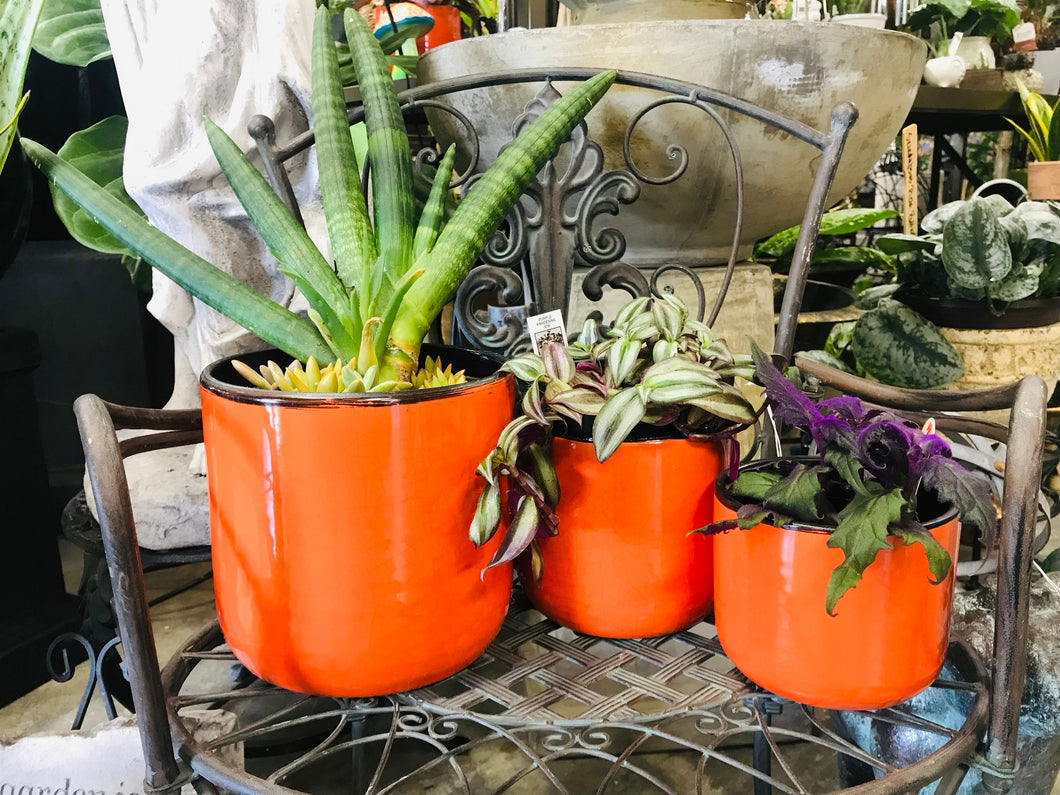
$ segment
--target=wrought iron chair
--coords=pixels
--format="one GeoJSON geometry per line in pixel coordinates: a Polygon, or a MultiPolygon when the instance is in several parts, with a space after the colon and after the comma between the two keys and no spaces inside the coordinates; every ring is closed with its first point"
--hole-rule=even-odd
{"type": "MultiPolygon", "coordinates": [[[[601,766],[592,786],[599,792],[628,775],[645,791],[676,792],[679,784],[706,787],[720,775],[726,791],[805,793],[838,788],[835,778],[813,784],[794,768],[789,754],[793,738],[835,757],[847,773],[848,793],[898,793],[940,780],[939,795],[953,795],[980,750],[987,791],[1006,792],[1011,784],[1025,665],[1030,526],[1034,514],[1045,412],[1044,384],[1033,376],[1010,388],[979,393],[915,392],[882,388],[800,361],[805,371],[821,381],[896,407],[954,410],[1013,407],[1008,441],[995,657],[990,685],[975,655],[956,645],[951,658],[955,668],[939,686],[963,691],[970,702],[961,726],[951,729],[895,709],[874,714],[875,719],[901,722],[937,738],[935,751],[901,769],[844,739],[818,711],[794,705],[779,716],[777,699],[754,689],[726,660],[709,623],[667,638],[607,642],[562,630],[517,600],[499,637],[478,663],[440,684],[411,693],[366,700],[324,699],[289,693],[257,681],[234,688],[188,683],[214,665],[223,677],[233,663],[216,624],[191,639],[159,675],[122,459],[141,450],[200,440],[202,423],[194,414],[138,410],[110,405],[87,394],[75,406],[100,519],[145,755],[147,789],[166,792],[189,780],[201,791],[284,793],[312,787],[309,774],[350,775],[356,792],[415,792],[444,783],[457,792],[505,792],[524,778],[540,792],[584,792],[587,784],[570,785],[564,761],[575,758],[601,766]],[[260,707],[237,732],[207,740],[196,735],[185,714],[194,706],[224,704],[236,709],[253,702],[260,707]],[[250,773],[227,760],[221,751],[242,744],[285,747],[290,753],[265,773],[250,773]],[[487,753],[512,762],[503,773],[491,775],[475,762],[487,753]],[[115,428],[148,427],[157,433],[119,444],[115,428]],[[665,766],[652,767],[644,751],[677,751],[665,766]],[[398,765],[396,746],[415,746],[398,765]]],[[[716,106],[785,129],[822,152],[783,302],[774,350],[790,360],[802,292],[828,189],[855,111],[849,106],[838,107],[828,134],[812,130],[728,96],[690,84],[625,73],[619,82],[656,88],[705,109],[716,106]]],[[[310,136],[277,148],[265,120],[254,131],[277,192],[288,197],[281,161],[311,144],[310,136]]],[[[495,75],[418,88],[402,95],[406,107],[491,81],[541,80],[549,73],[495,75]]],[[[504,351],[518,344],[518,334],[480,324],[480,335],[504,351]]],[[[639,273],[613,267],[620,288],[632,291],[650,286],[639,273]]],[[[489,270],[494,287],[524,287],[489,270]]],[[[587,70],[567,70],[552,77],[579,79],[587,70]]],[[[463,331],[474,327],[473,311],[457,323],[463,331]]],[[[537,263],[532,268],[567,267],[570,263],[537,263]]],[[[730,136],[736,170],[740,170],[738,147],[730,136]]]]}

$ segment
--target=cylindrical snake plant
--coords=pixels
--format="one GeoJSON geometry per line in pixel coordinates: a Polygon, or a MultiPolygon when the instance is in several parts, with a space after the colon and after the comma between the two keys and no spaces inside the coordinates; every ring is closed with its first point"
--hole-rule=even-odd
{"type": "MultiPolygon", "coordinates": [[[[62,159],[35,142],[23,140],[24,150],[43,172],[110,233],[188,291],[276,347],[307,364],[307,372],[317,372],[317,361],[336,363],[334,384],[339,392],[408,388],[416,369],[421,341],[519,195],[614,81],[615,71],[603,72],[583,82],[550,107],[505,150],[475,184],[444,226],[444,203],[452,172],[453,152],[446,153],[417,226],[415,215],[413,174],[409,144],[392,79],[377,40],[358,13],[346,9],[344,22],[364,105],[372,178],[372,218],[362,192],[348,121],[328,8],[320,7],[315,21],[312,72],[314,127],[322,197],[335,265],[328,262],[240,148],[217,126],[207,120],[207,134],[223,172],[273,255],[305,296],[311,308],[306,319],[260,295],[164,235],[62,159]]],[[[286,385],[299,389],[297,373],[286,385]]]]}

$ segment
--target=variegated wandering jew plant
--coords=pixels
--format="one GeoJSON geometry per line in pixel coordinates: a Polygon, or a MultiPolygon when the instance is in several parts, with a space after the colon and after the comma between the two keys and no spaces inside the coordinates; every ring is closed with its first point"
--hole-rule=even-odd
{"type": "Polygon", "coordinates": [[[755,378],[765,389],[775,420],[802,430],[812,439],[820,455],[817,463],[754,470],[741,473],[732,485],[732,495],[746,502],[738,510],[736,520],[719,521],[699,530],[708,534],[755,527],[765,521],[777,527],[796,521],[834,529],[827,545],[844,551],[844,561],[833,571],[826,593],[826,609],[831,615],[839,599],[858,582],[879,551],[893,548],[891,536],[905,544],[921,544],[925,550],[932,579],[940,583],[951,569],[951,557],[924,526],[918,514],[918,499],[929,493],[941,504],[958,508],[962,523],[977,529],[989,541],[997,521],[989,480],[981,473],[968,470],[953,458],[949,445],[935,433],[932,420],[923,429],[890,412],[865,406],[857,398],[842,395],[815,403],[777,369],[767,355],[754,348],[755,378]]]}
{"type": "Polygon", "coordinates": [[[605,462],[640,423],[672,427],[684,435],[717,435],[727,446],[734,462],[739,452],[732,434],[755,419],[755,410],[734,384],[735,376],[750,378],[752,371],[750,357],[734,355],[706,324],[689,317],[688,307],[674,295],[634,299],[619,310],[612,325],[604,331],[595,319],[587,320],[576,342],[570,344],[546,343],[540,354],[526,353],[509,360],[503,367],[527,385],[520,415],[502,431],[498,444],[476,471],[486,480],[470,530],[470,538],[478,547],[494,535],[504,514],[510,518],[509,529],[487,568],[512,560],[529,547],[535,576],[542,577],[541,557],[534,539],[558,534],[560,487],[551,459],[551,441],[556,424],[590,425],[597,460],[605,462]]]}
{"type": "MultiPolygon", "coordinates": [[[[305,364],[287,370],[267,368],[255,382],[262,387],[347,391],[406,389],[414,380],[422,339],[516,199],[614,81],[616,72],[603,72],[583,82],[551,106],[506,149],[476,183],[445,225],[443,207],[452,173],[453,151],[445,153],[418,225],[415,218],[414,177],[409,143],[392,79],[379,43],[359,13],[346,8],[344,19],[348,42],[363,100],[372,174],[371,214],[362,189],[347,117],[336,47],[331,34],[331,10],[324,5],[317,10],[313,37],[312,92],[315,140],[323,203],[334,262],[327,261],[266,181],[227,134],[209,120],[206,132],[222,170],[268,247],[311,306],[307,319],[260,295],[167,237],[68,163],[33,141],[22,141],[26,152],[52,181],[123,244],[207,304],[305,364]]],[[[435,383],[444,371],[437,367],[420,380],[435,383]]]]}

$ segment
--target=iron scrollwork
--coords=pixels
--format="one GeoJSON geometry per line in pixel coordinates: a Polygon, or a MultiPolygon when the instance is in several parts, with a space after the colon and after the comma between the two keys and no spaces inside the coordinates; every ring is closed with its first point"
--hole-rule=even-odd
{"type": "MultiPolygon", "coordinates": [[[[640,183],[627,171],[605,171],[602,147],[590,139],[584,121],[573,131],[565,166],[561,171],[555,160],[549,162],[535,178],[506,220],[506,229],[494,236],[481,257],[484,263],[469,274],[458,294],[455,312],[457,327],[473,344],[509,354],[529,346],[525,334],[524,315],[558,309],[567,316],[574,265],[611,266],[611,271],[596,277],[598,284],[606,283],[607,273],[622,273],[625,285],[634,285],[644,295],[648,283],[631,267],[617,262],[625,252],[625,239],[616,228],[593,229],[600,215],[617,215],[621,205],[631,204],[640,196],[640,183]],[[511,285],[511,278],[518,279],[524,289],[499,296],[503,304],[493,309],[493,318],[484,300],[498,284],[511,285]],[[497,329],[498,318],[506,327],[497,329]]],[[[513,139],[561,96],[549,80],[513,124],[513,139]]]]}

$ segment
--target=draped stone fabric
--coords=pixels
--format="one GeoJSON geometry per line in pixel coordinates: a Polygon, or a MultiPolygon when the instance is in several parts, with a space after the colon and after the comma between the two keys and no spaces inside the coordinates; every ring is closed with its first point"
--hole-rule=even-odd
{"type": "MultiPolygon", "coordinates": [[[[246,125],[253,115],[263,113],[275,120],[278,141],[285,141],[310,126],[310,42],[315,3],[307,0],[101,0],[129,122],[124,167],[125,187],[154,225],[196,253],[263,294],[298,311],[305,303],[256,234],[221,172],[206,139],[203,118],[211,118],[247,152],[252,144],[246,125]]],[[[176,341],[176,384],[169,406],[174,408],[198,406],[197,376],[204,366],[217,358],[264,346],[233,322],[199,302],[156,271],[149,310],[173,333],[176,341]]],[[[317,192],[315,159],[304,154],[287,164],[310,234],[320,246],[327,243],[317,192]]]]}

